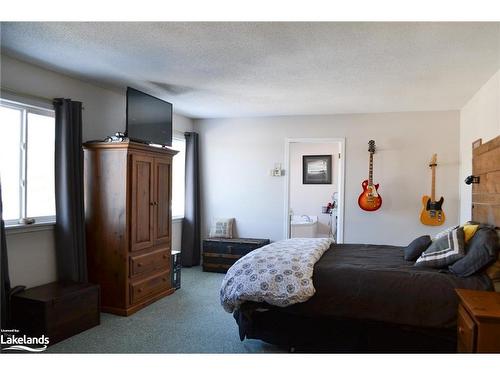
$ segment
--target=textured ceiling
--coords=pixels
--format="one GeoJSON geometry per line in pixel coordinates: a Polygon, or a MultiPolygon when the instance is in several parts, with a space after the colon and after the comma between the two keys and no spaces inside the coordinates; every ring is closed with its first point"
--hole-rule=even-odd
{"type": "Polygon", "coordinates": [[[24,23],[15,23],[1,23],[1,43],[3,53],[71,75],[119,88],[133,86],[172,102],[177,111],[196,118],[245,116],[385,112],[459,109],[500,66],[500,23],[24,23]]]}

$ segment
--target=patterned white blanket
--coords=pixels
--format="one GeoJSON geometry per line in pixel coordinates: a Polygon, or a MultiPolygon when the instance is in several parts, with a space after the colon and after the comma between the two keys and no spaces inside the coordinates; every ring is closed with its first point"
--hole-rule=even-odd
{"type": "Polygon", "coordinates": [[[269,244],[253,251],[238,260],[228,271],[222,283],[220,292],[221,304],[227,312],[232,312],[240,306],[244,301],[266,302],[270,304],[282,307],[306,301],[315,294],[312,278],[314,265],[331,245],[332,240],[327,238],[295,238],[269,244]]]}

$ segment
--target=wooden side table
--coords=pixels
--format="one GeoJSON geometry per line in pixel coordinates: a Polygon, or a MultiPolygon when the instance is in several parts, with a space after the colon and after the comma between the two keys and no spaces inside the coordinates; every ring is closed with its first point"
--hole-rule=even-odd
{"type": "Polygon", "coordinates": [[[494,292],[459,289],[455,289],[459,299],[457,327],[457,350],[461,353],[500,353],[500,293],[494,292]]]}

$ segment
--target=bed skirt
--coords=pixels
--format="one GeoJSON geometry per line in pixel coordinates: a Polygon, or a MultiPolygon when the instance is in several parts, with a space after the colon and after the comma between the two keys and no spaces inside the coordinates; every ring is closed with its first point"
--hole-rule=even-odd
{"type": "Polygon", "coordinates": [[[284,313],[278,309],[271,309],[267,311],[254,310],[258,307],[248,303],[232,313],[239,327],[240,339],[258,339],[297,352],[314,353],[456,353],[456,328],[450,328],[444,329],[415,327],[363,320],[308,317],[284,313]]]}

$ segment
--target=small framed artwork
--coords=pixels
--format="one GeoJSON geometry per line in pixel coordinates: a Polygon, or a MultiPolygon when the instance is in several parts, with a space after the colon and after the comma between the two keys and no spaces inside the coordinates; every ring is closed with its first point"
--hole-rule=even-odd
{"type": "Polygon", "coordinates": [[[332,184],[332,155],[303,155],[303,184],[332,184]]]}

